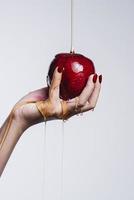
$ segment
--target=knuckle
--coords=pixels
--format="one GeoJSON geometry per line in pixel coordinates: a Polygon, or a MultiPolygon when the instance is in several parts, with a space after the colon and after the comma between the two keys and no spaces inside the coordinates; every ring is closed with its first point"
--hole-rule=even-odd
{"type": "Polygon", "coordinates": [[[54,92],[56,88],[57,90],[59,86],[59,84],[55,83],[57,84],[52,85],[51,89],[49,90],[52,92],[54,92]]]}
{"type": "Polygon", "coordinates": [[[96,103],[94,102],[89,102],[89,105],[90,109],[94,109],[96,107],[96,103]]]}
{"type": "Polygon", "coordinates": [[[59,85],[57,84],[56,84],[53,89],[53,91],[58,89],[59,85]]]}
{"type": "Polygon", "coordinates": [[[52,96],[53,92],[53,88],[51,88],[49,92],[49,96],[52,96]]]}
{"type": "Polygon", "coordinates": [[[80,108],[84,106],[85,104],[85,102],[84,101],[80,101],[78,104],[79,109],[80,108]]]}
{"type": "Polygon", "coordinates": [[[94,104],[96,103],[92,103],[91,105],[90,103],[90,108],[93,109],[94,109],[96,105],[94,104]]]}
{"type": "Polygon", "coordinates": [[[17,119],[21,116],[19,115],[22,115],[22,109],[18,108],[16,109],[14,108],[12,112],[12,115],[13,119],[17,119]]]}

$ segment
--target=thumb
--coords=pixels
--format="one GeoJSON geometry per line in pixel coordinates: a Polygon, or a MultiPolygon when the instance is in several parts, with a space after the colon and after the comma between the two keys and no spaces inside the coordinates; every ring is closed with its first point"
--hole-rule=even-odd
{"type": "Polygon", "coordinates": [[[49,98],[53,100],[58,99],[59,98],[60,86],[61,81],[62,77],[62,75],[63,67],[56,67],[55,71],[54,72],[50,87],[49,92],[49,98]]]}

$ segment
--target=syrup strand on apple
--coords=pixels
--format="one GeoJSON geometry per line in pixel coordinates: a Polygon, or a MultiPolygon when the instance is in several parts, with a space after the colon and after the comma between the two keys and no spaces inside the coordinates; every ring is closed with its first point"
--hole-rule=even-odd
{"type": "Polygon", "coordinates": [[[70,53],[74,53],[74,49],[73,45],[75,44],[73,44],[74,40],[73,42],[74,38],[74,34],[73,36],[74,32],[74,0],[71,0],[71,20],[70,25],[71,23],[70,32],[71,33],[70,36],[71,44],[70,53]]]}

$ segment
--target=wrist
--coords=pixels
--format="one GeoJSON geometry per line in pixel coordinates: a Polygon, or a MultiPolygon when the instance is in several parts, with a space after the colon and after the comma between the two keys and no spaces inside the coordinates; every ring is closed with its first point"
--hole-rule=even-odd
{"type": "Polygon", "coordinates": [[[17,110],[13,111],[12,116],[12,123],[16,126],[16,130],[20,130],[16,132],[18,132],[18,136],[19,134],[21,136],[25,130],[29,127],[29,125],[23,118],[21,114],[21,112],[18,108],[17,110]]]}

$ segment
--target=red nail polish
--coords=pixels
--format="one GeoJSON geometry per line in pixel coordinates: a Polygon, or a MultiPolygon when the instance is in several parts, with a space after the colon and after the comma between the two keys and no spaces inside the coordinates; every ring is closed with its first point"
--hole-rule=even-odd
{"type": "Polygon", "coordinates": [[[63,70],[63,66],[59,66],[61,67],[58,67],[58,71],[60,74],[63,70]]]}
{"type": "Polygon", "coordinates": [[[96,83],[97,79],[97,75],[96,73],[93,77],[93,83],[96,83]]]}
{"type": "Polygon", "coordinates": [[[102,75],[100,75],[99,77],[99,81],[101,84],[102,80],[102,75]]]}

